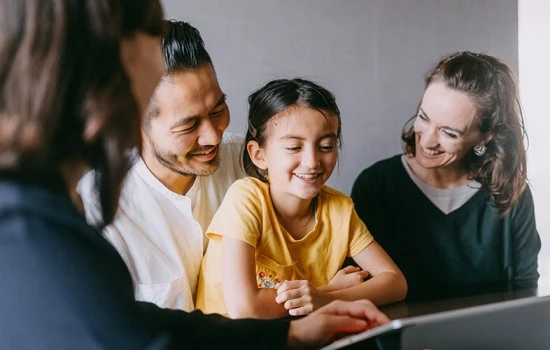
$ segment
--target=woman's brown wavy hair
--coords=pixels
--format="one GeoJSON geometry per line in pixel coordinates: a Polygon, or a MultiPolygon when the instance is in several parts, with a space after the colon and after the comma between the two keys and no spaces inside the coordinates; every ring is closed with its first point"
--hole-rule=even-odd
{"type": "MultiPolygon", "coordinates": [[[[518,200],[527,185],[526,166],[526,148],[524,142],[527,136],[525,131],[516,77],[509,67],[499,59],[489,55],[465,51],[455,53],[442,59],[425,79],[426,87],[433,82],[442,82],[448,87],[465,93],[479,106],[477,115],[479,130],[484,134],[489,133],[493,138],[486,144],[487,150],[483,156],[477,156],[471,151],[466,155],[465,163],[472,179],[477,181],[489,190],[495,205],[503,217],[507,215],[518,200]]],[[[412,124],[406,123],[402,135],[405,154],[415,156],[415,135],[412,124]]]]}
{"type": "Polygon", "coordinates": [[[116,210],[121,184],[130,164],[130,158],[123,156],[128,148],[141,145],[140,118],[128,77],[121,63],[119,48],[121,38],[131,36],[138,31],[160,36],[163,30],[162,9],[158,0],[20,0],[0,2],[0,169],[25,174],[58,174],[64,164],[82,160],[96,170],[96,178],[105,223],[111,222],[116,210]],[[99,116],[107,116],[106,121],[98,137],[87,143],[83,138],[84,127],[99,116]]]}

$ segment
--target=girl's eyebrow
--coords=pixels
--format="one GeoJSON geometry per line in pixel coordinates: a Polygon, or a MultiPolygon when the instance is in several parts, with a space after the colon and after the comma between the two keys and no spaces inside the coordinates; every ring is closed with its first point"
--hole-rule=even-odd
{"type": "MultiPolygon", "coordinates": [[[[285,135],[280,138],[283,140],[291,140],[289,139],[301,140],[301,141],[305,140],[305,138],[300,136],[292,135],[285,135]]],[[[319,140],[327,138],[335,138],[337,139],[338,137],[336,133],[330,132],[331,133],[327,133],[320,136],[317,140],[319,140]]]]}

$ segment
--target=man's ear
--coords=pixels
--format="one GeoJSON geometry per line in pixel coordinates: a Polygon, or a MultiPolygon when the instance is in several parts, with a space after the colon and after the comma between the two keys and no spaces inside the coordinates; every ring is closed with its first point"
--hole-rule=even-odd
{"type": "Polygon", "coordinates": [[[255,166],[262,170],[267,170],[267,163],[265,160],[265,154],[264,150],[260,147],[257,141],[253,140],[249,141],[246,146],[247,150],[247,151],[252,161],[255,166]]]}

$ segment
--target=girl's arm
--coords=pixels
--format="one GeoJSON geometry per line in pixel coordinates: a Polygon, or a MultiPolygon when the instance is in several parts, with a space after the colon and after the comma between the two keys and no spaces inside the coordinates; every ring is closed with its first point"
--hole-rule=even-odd
{"type": "Polygon", "coordinates": [[[400,270],[389,256],[377,242],[375,240],[353,258],[362,269],[368,271],[372,277],[359,285],[350,288],[333,291],[328,293],[333,299],[352,300],[364,299],[365,298],[370,300],[376,305],[382,305],[403,300],[407,293],[407,283],[404,276],[400,270]]]}
{"type": "Polygon", "coordinates": [[[277,304],[275,300],[277,293],[275,289],[269,288],[258,288],[256,276],[255,250],[250,244],[235,238],[224,236],[222,239],[222,269],[223,295],[227,310],[231,318],[272,318],[289,317],[289,312],[281,305],[277,304]]]}
{"type": "MultiPolygon", "coordinates": [[[[339,299],[344,300],[350,300],[368,299],[376,305],[381,305],[399,301],[405,298],[407,290],[407,283],[402,273],[385,251],[374,241],[353,258],[362,268],[370,273],[371,278],[363,283],[355,282],[354,286],[343,289],[331,289],[326,287],[316,288],[310,286],[308,281],[301,280],[285,281],[277,290],[277,302],[285,306],[291,315],[305,315],[333,300],[339,299]]],[[[348,271],[350,275],[357,274],[357,281],[363,278],[363,271],[354,272],[348,271]]]]}

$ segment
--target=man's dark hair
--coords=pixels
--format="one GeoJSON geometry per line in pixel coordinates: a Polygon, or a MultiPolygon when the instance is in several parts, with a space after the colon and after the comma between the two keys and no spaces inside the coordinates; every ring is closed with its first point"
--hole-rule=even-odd
{"type": "MultiPolygon", "coordinates": [[[[195,69],[206,64],[213,66],[211,58],[205,48],[204,43],[199,31],[188,22],[173,20],[165,20],[165,34],[162,41],[162,47],[165,70],[164,74],[169,75],[186,70],[195,69]]],[[[146,131],[150,125],[150,121],[159,115],[159,107],[154,96],[153,96],[145,113],[143,123],[146,131]]]]}
{"type": "Polygon", "coordinates": [[[162,42],[163,55],[165,66],[165,73],[168,75],[180,71],[190,69],[194,69],[205,64],[213,65],[211,59],[205,48],[204,43],[199,31],[194,27],[188,23],[183,21],[169,20],[166,23],[167,30],[162,42]]]}

